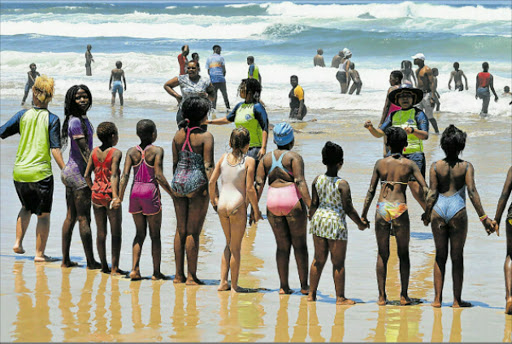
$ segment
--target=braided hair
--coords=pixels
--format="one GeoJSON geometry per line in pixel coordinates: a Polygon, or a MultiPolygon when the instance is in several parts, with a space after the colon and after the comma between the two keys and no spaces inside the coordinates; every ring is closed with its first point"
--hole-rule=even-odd
{"type": "Polygon", "coordinates": [[[82,115],[86,114],[92,105],[92,101],[93,101],[91,93],[89,89],[86,85],[81,84],[72,86],[66,93],[64,109],[65,119],[62,127],[61,136],[61,144],[64,150],[67,145],[68,141],[68,128],[70,117],[74,116],[80,118],[81,126],[86,142],[88,142],[89,136],[89,131],[86,124],[85,120],[82,115]],[[84,111],[82,111],[76,102],[75,97],[79,89],[84,90],[87,95],[89,99],[89,104],[88,108],[84,111]]]}
{"type": "Polygon", "coordinates": [[[322,150],[322,163],[325,165],[334,165],[339,163],[343,161],[344,152],[341,146],[337,144],[330,141],[327,141],[324,146],[322,150]]]}

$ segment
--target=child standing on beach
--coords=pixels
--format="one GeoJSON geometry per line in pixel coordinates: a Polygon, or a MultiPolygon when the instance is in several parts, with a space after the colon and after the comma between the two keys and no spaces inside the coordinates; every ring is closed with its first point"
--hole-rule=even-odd
{"type": "Polygon", "coordinates": [[[35,63],[31,63],[29,67],[30,67],[30,71],[28,73],[27,71],[28,79],[26,85],[25,84],[24,96],[22,100],[21,105],[23,106],[25,102],[29,92],[34,84],[37,77],[40,76],[40,73],[36,71],[37,68],[35,63]]]}
{"type": "Polygon", "coordinates": [[[378,305],[384,305],[388,302],[385,289],[387,273],[387,264],[389,256],[389,243],[390,235],[395,235],[400,263],[401,295],[400,304],[407,305],[411,303],[408,294],[410,268],[409,253],[410,225],[405,193],[410,177],[414,176],[425,194],[429,191],[418,166],[415,162],[406,158],[402,155],[407,144],[407,132],[399,127],[386,128],[387,144],[390,150],[390,156],[378,160],[375,165],[369,189],[364,204],[362,215],[362,221],[367,222],[367,213],[374,197],[379,180],[381,181],[381,188],[375,216],[375,227],[378,249],[377,265],[376,269],[379,294],[378,305]]]}
{"type": "Polygon", "coordinates": [[[359,229],[363,230],[368,227],[367,223],[362,222],[352,203],[350,189],[348,182],[338,177],[338,173],[343,164],[343,149],[335,143],[328,141],[322,150],[322,163],[328,167],[325,173],[316,177],[312,185],[312,198],[310,212],[311,223],[310,231],[313,235],[315,254],[310,270],[310,286],[308,301],[316,301],[316,293],[321,274],[329,253],[331,257],[336,294],[336,304],[346,305],[355,304],[355,301],[345,298],[345,271],[344,264],[346,252],[348,234],[346,220],[346,214],[357,224],[359,229]]]}
{"type": "Polygon", "coordinates": [[[85,178],[92,191],[92,201],[95,217],[97,229],[97,248],[101,263],[102,272],[114,275],[125,274],[125,272],[119,269],[119,262],[122,237],[122,212],[121,203],[118,196],[119,184],[119,177],[120,173],[119,168],[122,156],[122,152],[114,147],[119,141],[117,126],[111,122],[101,122],[97,128],[97,135],[102,143],[102,145],[94,149],[90,156],[85,173],[85,178]],[[107,266],[106,253],[107,216],[110,223],[112,240],[112,270],[107,266]],[[92,182],[91,177],[93,170],[95,175],[94,183],[92,182]]]}
{"type": "Polygon", "coordinates": [[[130,170],[133,166],[134,178],[130,196],[129,211],[132,215],[136,226],[136,235],[133,242],[133,266],[129,277],[133,280],[141,280],[141,275],[139,266],[142,248],[149,226],[149,233],[152,241],[153,273],[152,280],[164,279],[164,275],[160,272],[161,252],[161,243],[160,234],[162,217],[161,208],[161,198],[159,184],[163,187],[165,191],[171,194],[171,188],[163,173],[163,164],[164,152],[163,148],[153,145],[157,138],[157,129],[155,123],[147,118],[137,122],[136,130],[141,142],[138,146],[130,148],[127,153],[120,185],[119,199],[122,203],[124,194],[130,174],[130,170]]]}
{"type": "Polygon", "coordinates": [[[240,287],[238,283],[240,264],[241,243],[244,236],[246,225],[248,200],[251,204],[254,214],[254,218],[256,222],[262,218],[258,205],[258,199],[254,185],[255,169],[255,159],[246,156],[250,142],[250,134],[246,128],[241,127],[233,130],[230,139],[230,146],[233,151],[223,155],[216,165],[209,182],[209,193],[212,206],[217,212],[226,237],[226,246],[222,257],[221,276],[219,291],[231,290],[235,292],[247,292],[248,289],[240,287]],[[222,184],[222,188],[219,196],[217,189],[217,181],[220,177],[222,184]],[[231,267],[231,288],[228,282],[228,274],[231,267]]]}
{"type": "Polygon", "coordinates": [[[430,185],[431,191],[427,200],[427,205],[423,219],[426,226],[431,222],[432,231],[436,248],[436,255],[434,269],[434,279],[435,297],[432,307],[441,307],[446,262],[448,257],[448,247],[450,247],[450,254],[452,262],[453,289],[454,299],[452,307],[472,307],[471,303],[462,301],[461,296],[464,270],[463,263],[463,252],[468,229],[465,193],[467,188],[469,196],[482,223],[488,235],[495,231],[494,224],[484,211],[474,182],[474,169],[471,163],[459,159],[459,155],[464,150],[466,142],[466,134],[452,124],[442,132],[441,147],[447,156],[443,159],[433,163],[430,170],[430,185]]]}

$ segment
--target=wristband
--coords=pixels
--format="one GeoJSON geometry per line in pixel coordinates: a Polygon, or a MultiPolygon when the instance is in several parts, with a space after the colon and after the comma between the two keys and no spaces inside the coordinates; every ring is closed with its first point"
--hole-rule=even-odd
{"type": "Polygon", "coordinates": [[[488,217],[488,215],[484,215],[480,217],[479,218],[481,222],[485,221],[488,217]]]}
{"type": "Polygon", "coordinates": [[[412,131],[411,130],[411,134],[414,133],[415,130],[414,127],[411,127],[412,131]]]}

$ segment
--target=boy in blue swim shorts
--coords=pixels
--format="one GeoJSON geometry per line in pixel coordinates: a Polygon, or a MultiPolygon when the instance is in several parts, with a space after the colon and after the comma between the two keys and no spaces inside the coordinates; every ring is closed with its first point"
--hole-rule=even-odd
{"type": "Polygon", "coordinates": [[[116,93],[120,93],[119,94],[120,105],[123,106],[124,102],[123,95],[123,82],[124,84],[124,90],[126,90],[126,82],[124,72],[122,69],[122,62],[117,60],[116,64],[116,68],[112,70],[110,79],[109,84],[109,88],[112,92],[112,96],[111,105],[114,106],[115,104],[115,99],[116,93]]]}

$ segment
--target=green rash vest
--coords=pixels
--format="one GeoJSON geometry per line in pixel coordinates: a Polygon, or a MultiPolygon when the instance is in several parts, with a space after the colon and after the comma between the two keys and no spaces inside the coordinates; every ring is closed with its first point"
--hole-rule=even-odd
{"type": "MultiPolygon", "coordinates": [[[[414,108],[407,110],[399,110],[395,112],[392,116],[392,126],[399,127],[403,128],[408,127],[414,128],[416,130],[420,129],[417,122],[416,118],[417,110],[414,108]]],[[[404,154],[409,154],[423,152],[423,146],[422,141],[413,134],[407,134],[408,146],[404,149],[404,154]]]]}
{"type": "Polygon", "coordinates": [[[262,147],[262,137],[263,131],[268,132],[268,119],[267,114],[263,106],[259,103],[249,103],[241,102],[234,108],[230,115],[226,116],[228,120],[235,123],[236,127],[244,127],[250,132],[250,147],[262,147]]]}

